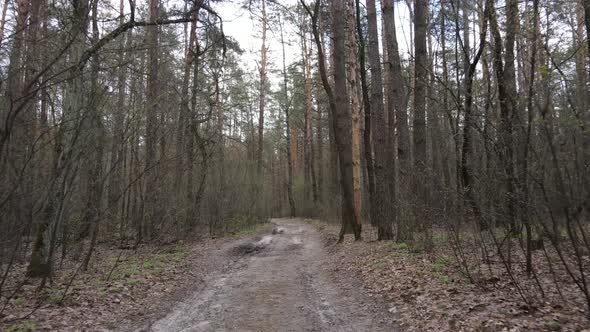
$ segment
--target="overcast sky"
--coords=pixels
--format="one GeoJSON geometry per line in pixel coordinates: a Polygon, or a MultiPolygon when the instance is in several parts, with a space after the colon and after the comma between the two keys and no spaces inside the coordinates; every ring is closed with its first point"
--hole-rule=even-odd
{"type": "MultiPolygon", "coordinates": [[[[254,21],[258,19],[251,15],[247,9],[239,5],[246,1],[225,1],[215,6],[224,21],[224,33],[228,36],[230,36],[237,40],[242,48],[245,52],[242,58],[247,66],[252,69],[256,69],[256,61],[260,61],[261,37],[261,25],[254,21]]],[[[275,61],[277,66],[282,66],[282,54],[279,31],[274,31],[274,28],[267,33],[267,45],[270,59],[275,61]]],[[[301,50],[298,44],[294,44],[286,46],[286,52],[287,64],[296,61],[301,55],[301,50]]],[[[298,0],[282,0],[281,4],[288,6],[297,4],[298,0]]],[[[291,34],[293,30],[294,26],[285,26],[285,35],[291,34]]]]}
{"type": "MultiPolygon", "coordinates": [[[[231,36],[238,41],[240,45],[245,51],[242,59],[245,65],[252,70],[256,70],[256,61],[260,60],[261,36],[261,26],[256,22],[257,18],[252,16],[247,8],[242,8],[241,4],[246,2],[243,0],[236,1],[225,1],[215,4],[215,8],[224,20],[224,31],[227,36],[231,36]]],[[[409,48],[410,27],[409,12],[405,3],[401,2],[396,5],[396,23],[399,46],[403,57],[407,57],[407,51],[409,48]]],[[[282,67],[282,57],[279,31],[268,31],[267,38],[269,57],[277,68],[282,67]]],[[[287,65],[300,59],[301,55],[301,48],[299,42],[296,42],[291,45],[287,46],[286,51],[287,65]]],[[[280,3],[285,6],[295,5],[299,0],[281,0],[280,3]]],[[[285,35],[294,36],[293,32],[296,27],[292,26],[285,26],[285,35]]],[[[378,15],[379,34],[381,31],[381,27],[380,6],[378,1],[378,15]]],[[[364,5],[364,1],[361,1],[361,5],[364,5]]],[[[307,1],[311,4],[311,0],[307,1]]]]}

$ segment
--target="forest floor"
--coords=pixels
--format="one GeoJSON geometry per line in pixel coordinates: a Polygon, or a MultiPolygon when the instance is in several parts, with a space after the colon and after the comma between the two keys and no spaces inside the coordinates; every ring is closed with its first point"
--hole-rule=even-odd
{"type": "Polygon", "coordinates": [[[330,258],[325,252],[320,233],[311,225],[300,219],[273,219],[273,232],[242,240],[227,242],[209,255],[209,259],[233,263],[207,276],[202,286],[189,290],[179,302],[164,306],[164,310],[139,324],[132,322],[119,330],[156,331],[352,331],[396,331],[391,313],[387,312],[384,303],[372,299],[363,291],[361,282],[350,275],[335,275],[325,268],[330,258]]]}
{"type": "MultiPolygon", "coordinates": [[[[63,331],[99,331],[108,330],[133,331],[393,331],[398,329],[393,314],[387,311],[388,306],[381,298],[369,296],[357,275],[328,268],[333,257],[326,249],[321,233],[311,224],[300,219],[275,219],[268,224],[228,237],[204,240],[193,243],[179,243],[165,247],[145,247],[136,253],[100,247],[89,271],[84,273],[76,272],[76,263],[66,261],[51,285],[40,294],[35,293],[36,283],[26,281],[15,296],[7,302],[0,318],[0,331],[58,330],[63,331]]],[[[19,280],[15,276],[8,287],[15,287],[19,280]]],[[[14,276],[24,275],[24,265],[14,276]]]]}
{"type": "MultiPolygon", "coordinates": [[[[557,270],[558,266],[554,266],[552,274],[542,260],[535,261],[539,280],[545,285],[551,284],[554,277],[560,280],[560,289],[544,286],[545,296],[535,300],[533,308],[527,307],[499,261],[482,269],[493,271],[493,275],[482,281],[477,287],[460,273],[451,249],[442,245],[429,252],[406,244],[387,241],[376,241],[375,230],[367,224],[363,230],[363,241],[355,242],[348,234],[343,244],[335,245],[339,232],[339,226],[318,221],[310,221],[320,232],[330,258],[325,268],[332,273],[352,274],[358,276],[371,297],[385,297],[389,312],[393,314],[402,329],[408,331],[590,331],[590,321],[586,315],[585,301],[581,293],[562,271],[557,270]]],[[[527,278],[523,268],[515,265],[514,272],[523,287],[527,278]]],[[[539,294],[535,286],[531,286],[527,291],[534,294],[539,294]]],[[[476,260],[479,253],[475,250],[468,253],[476,260]]]]}
{"type": "Polygon", "coordinates": [[[191,242],[181,241],[163,245],[148,244],[139,246],[136,251],[128,247],[118,249],[116,245],[106,243],[98,245],[87,272],[79,271],[80,260],[69,256],[59,262],[60,266],[53,278],[42,291],[38,291],[40,281],[23,278],[26,268],[25,264],[17,265],[8,277],[0,298],[0,331],[102,331],[113,330],[124,322],[133,321],[141,321],[162,309],[162,303],[175,300],[184,294],[185,290],[202,286],[208,275],[227,266],[233,264],[231,260],[209,260],[210,255],[226,244],[248,238],[260,232],[270,232],[271,225],[262,223],[243,230],[234,235],[212,239],[208,238],[200,239],[191,242]]]}
{"type": "MultiPolygon", "coordinates": [[[[447,247],[428,252],[401,243],[374,241],[375,235],[372,227],[364,227],[364,241],[354,242],[348,235],[343,244],[336,244],[339,227],[324,222],[298,219],[274,219],[269,223],[255,226],[230,236],[156,246],[144,245],[136,251],[104,245],[99,246],[87,272],[78,271],[79,261],[67,257],[55,277],[41,292],[36,291],[40,282],[23,279],[25,265],[18,266],[9,277],[0,300],[0,331],[228,331],[427,331],[590,331],[583,301],[573,286],[564,282],[558,291],[545,286],[545,297],[532,308],[524,305],[514,286],[498,266],[484,287],[474,285],[459,273],[447,247]]],[[[540,279],[551,277],[538,262],[540,279]]]]}

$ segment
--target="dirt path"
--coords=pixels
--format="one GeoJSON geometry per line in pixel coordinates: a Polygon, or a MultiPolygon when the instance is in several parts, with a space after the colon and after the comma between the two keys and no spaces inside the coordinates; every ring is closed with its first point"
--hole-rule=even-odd
{"type": "Polygon", "coordinates": [[[207,277],[203,286],[189,294],[180,302],[174,305],[157,320],[145,325],[138,329],[142,331],[389,331],[396,330],[389,315],[382,306],[364,295],[357,282],[348,278],[338,278],[338,284],[322,269],[322,263],[327,259],[318,232],[311,226],[298,219],[273,219],[274,233],[254,238],[248,241],[237,241],[229,243],[219,250],[216,258],[233,262],[228,268],[207,277]]]}

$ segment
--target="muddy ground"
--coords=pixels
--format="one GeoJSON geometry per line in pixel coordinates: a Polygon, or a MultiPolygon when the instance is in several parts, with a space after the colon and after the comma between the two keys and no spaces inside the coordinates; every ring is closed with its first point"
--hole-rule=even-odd
{"type": "Polygon", "coordinates": [[[176,295],[176,299],[166,301],[156,313],[138,322],[132,319],[117,328],[122,331],[132,330],[140,331],[397,331],[392,314],[387,312],[385,304],[378,299],[368,297],[361,284],[353,275],[334,275],[323,268],[330,259],[317,229],[300,219],[272,219],[273,229],[272,234],[266,234],[243,240],[229,241],[208,255],[208,259],[216,261],[220,268],[209,275],[193,289],[188,288],[176,295]]]}

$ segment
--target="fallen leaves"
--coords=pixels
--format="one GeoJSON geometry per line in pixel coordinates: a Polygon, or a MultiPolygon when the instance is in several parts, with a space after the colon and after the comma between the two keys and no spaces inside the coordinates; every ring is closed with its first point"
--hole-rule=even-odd
{"type": "MultiPolygon", "coordinates": [[[[590,331],[590,323],[586,317],[584,299],[568,278],[562,275],[555,276],[562,283],[559,292],[551,285],[555,282],[550,272],[540,262],[538,274],[544,285],[545,296],[542,301],[536,301],[531,306],[524,304],[515,286],[499,263],[476,268],[491,270],[493,275],[480,274],[483,278],[477,281],[484,287],[475,285],[461,273],[450,248],[442,246],[430,253],[410,250],[406,244],[371,241],[374,237],[373,230],[366,226],[365,242],[354,242],[348,237],[342,245],[328,245],[331,261],[328,267],[333,273],[352,272],[360,278],[371,297],[384,295],[388,300],[387,309],[407,331],[530,331],[590,331]]],[[[320,230],[328,241],[338,233],[338,227],[324,224],[320,230]]],[[[519,285],[534,296],[535,288],[532,279],[519,285]]],[[[526,279],[526,273],[515,266],[515,272],[519,278],[526,279]]],[[[468,259],[478,260],[476,252],[468,259]]]]}
{"type": "Polygon", "coordinates": [[[149,312],[154,312],[160,306],[163,299],[186,286],[201,282],[206,271],[206,255],[210,248],[216,248],[223,239],[202,241],[197,243],[169,245],[159,247],[148,245],[140,247],[136,252],[132,250],[122,250],[102,245],[97,248],[89,269],[86,273],[79,273],[73,280],[69,288],[67,287],[79,263],[67,257],[51,282],[41,292],[37,292],[39,280],[28,280],[18,289],[18,284],[24,274],[25,266],[17,266],[9,277],[6,287],[17,291],[7,302],[6,291],[0,299],[0,305],[7,304],[0,318],[0,331],[30,331],[35,330],[84,331],[104,331],[112,329],[125,320],[140,318],[149,312]],[[202,268],[195,269],[196,265],[202,268]]]}

